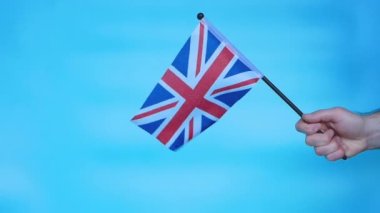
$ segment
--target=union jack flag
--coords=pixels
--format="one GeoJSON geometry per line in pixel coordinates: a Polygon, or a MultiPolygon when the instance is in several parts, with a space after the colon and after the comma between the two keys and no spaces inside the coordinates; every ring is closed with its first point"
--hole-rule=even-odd
{"type": "Polygon", "coordinates": [[[252,64],[214,27],[206,20],[206,19],[202,19],[163,76],[142,106],[140,112],[132,118],[133,122],[146,131],[154,136],[163,144],[173,151],[181,147],[213,124],[224,115],[225,112],[249,91],[253,85],[263,76],[257,68],[252,64]]]}

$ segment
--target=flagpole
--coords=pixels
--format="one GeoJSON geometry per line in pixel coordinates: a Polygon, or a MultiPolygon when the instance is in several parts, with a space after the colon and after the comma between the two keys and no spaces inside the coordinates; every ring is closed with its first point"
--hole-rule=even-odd
{"type": "Polygon", "coordinates": [[[290,106],[293,110],[294,111],[302,118],[303,114],[303,112],[289,99],[270,81],[266,76],[263,76],[262,79],[278,96],[290,106]]]}
{"type": "MultiPolygon", "coordinates": [[[[276,87],[266,76],[263,76],[262,79],[282,100],[295,112],[302,118],[302,117],[304,113],[288,98],[283,94],[281,90],[276,87]]],[[[204,18],[204,14],[200,12],[200,13],[197,14],[197,18],[198,20],[202,20],[204,18]]],[[[346,160],[348,158],[345,156],[343,156],[342,160],[346,160]]],[[[323,133],[320,129],[317,133],[323,133]]]]}

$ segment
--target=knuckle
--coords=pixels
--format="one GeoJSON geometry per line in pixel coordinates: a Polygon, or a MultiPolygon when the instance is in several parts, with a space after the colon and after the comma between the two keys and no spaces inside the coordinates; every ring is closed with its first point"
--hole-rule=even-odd
{"type": "Polygon", "coordinates": [[[345,108],[341,107],[336,107],[332,109],[336,112],[334,113],[336,113],[340,114],[345,112],[347,110],[345,108]]]}
{"type": "Polygon", "coordinates": [[[333,130],[330,129],[326,131],[322,136],[322,140],[324,145],[328,144],[331,140],[332,142],[332,139],[334,135],[335,134],[333,130]]]}
{"type": "Polygon", "coordinates": [[[332,139],[335,135],[336,134],[334,130],[333,129],[329,129],[329,135],[328,133],[329,139],[332,139]]]}
{"type": "Polygon", "coordinates": [[[311,134],[315,131],[313,131],[314,129],[312,125],[308,125],[306,129],[307,133],[311,134]]]}
{"type": "Polygon", "coordinates": [[[333,144],[331,145],[333,150],[337,150],[339,148],[338,144],[334,142],[335,143],[331,143],[333,144]]]}
{"type": "Polygon", "coordinates": [[[321,139],[321,144],[326,145],[328,144],[330,140],[330,136],[326,134],[324,134],[322,140],[321,139]]]}

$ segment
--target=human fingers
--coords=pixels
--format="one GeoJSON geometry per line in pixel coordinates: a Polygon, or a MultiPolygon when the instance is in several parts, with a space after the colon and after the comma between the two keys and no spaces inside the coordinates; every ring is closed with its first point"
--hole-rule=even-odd
{"type": "Polygon", "coordinates": [[[329,144],[333,137],[335,133],[334,132],[332,129],[328,129],[326,132],[322,133],[318,133],[310,135],[309,134],[306,138],[306,143],[307,145],[316,147],[319,146],[323,146],[329,144]]]}
{"type": "Polygon", "coordinates": [[[335,161],[341,159],[345,156],[345,153],[341,148],[339,149],[338,150],[327,155],[326,158],[331,161],[335,161]]]}
{"type": "Polygon", "coordinates": [[[332,141],[326,145],[320,146],[315,147],[315,151],[317,155],[324,156],[322,155],[327,156],[329,154],[330,154],[340,149],[340,148],[339,144],[333,141],[332,141]]]}
{"type": "MultiPolygon", "coordinates": [[[[338,142],[337,143],[342,151],[344,152],[344,157],[351,157],[362,151],[364,151],[363,150],[365,146],[359,147],[361,146],[355,146],[354,150],[351,145],[351,148],[348,144],[344,143],[341,137],[336,135],[332,140],[336,142],[338,142]]],[[[354,143],[357,145],[360,143],[354,143]]]]}
{"type": "Polygon", "coordinates": [[[311,124],[304,122],[306,121],[300,120],[296,123],[296,130],[302,133],[304,133],[308,135],[314,134],[318,132],[318,130],[320,130],[322,126],[320,123],[315,123],[311,124]]]}
{"type": "Polygon", "coordinates": [[[334,108],[321,110],[308,114],[304,114],[302,117],[303,120],[309,123],[326,122],[337,122],[342,113],[344,113],[346,110],[342,108],[338,107],[334,108]]]}

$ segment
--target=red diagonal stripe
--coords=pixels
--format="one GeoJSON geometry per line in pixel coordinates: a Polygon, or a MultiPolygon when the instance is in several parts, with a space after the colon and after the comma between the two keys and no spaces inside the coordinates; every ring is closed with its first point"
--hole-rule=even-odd
{"type": "MultiPolygon", "coordinates": [[[[188,94],[185,93],[189,89],[185,89],[176,87],[172,88],[180,93],[184,93],[186,95],[183,96],[186,100],[182,106],[157,137],[160,141],[164,144],[168,143],[175,133],[183,123],[189,115],[197,107],[197,101],[204,100],[204,96],[220,75],[233,58],[233,54],[228,48],[224,48],[221,52],[210,67],[202,78],[198,83],[195,89],[188,94]]],[[[173,73],[169,72],[168,77],[172,77],[173,73]]],[[[180,85],[185,85],[188,87],[186,84],[177,82],[179,86],[180,85]]]]}
{"type": "Polygon", "coordinates": [[[195,89],[196,92],[197,90],[197,93],[202,95],[202,97],[204,96],[220,75],[222,73],[233,57],[233,53],[227,48],[223,48],[223,49],[212,65],[209,68],[205,74],[202,78],[198,83],[195,89]]]}
{"type": "Polygon", "coordinates": [[[191,140],[193,138],[194,134],[194,118],[191,118],[189,125],[189,140],[191,140]]]}
{"type": "Polygon", "coordinates": [[[205,99],[197,106],[197,107],[202,110],[218,118],[220,118],[227,110],[224,108],[212,102],[205,99]]]}
{"type": "Polygon", "coordinates": [[[163,81],[169,86],[173,89],[180,95],[183,97],[187,97],[189,94],[193,93],[192,88],[190,87],[185,83],[176,75],[169,69],[168,69],[162,78],[163,81]]]}
{"type": "Polygon", "coordinates": [[[176,102],[166,105],[163,106],[146,112],[135,116],[131,119],[133,120],[136,120],[152,115],[168,109],[175,107],[178,102],[176,102]]]}
{"type": "Polygon", "coordinates": [[[199,73],[201,68],[201,63],[203,48],[204,32],[204,26],[201,22],[200,27],[199,39],[198,46],[198,53],[197,57],[196,72],[196,77],[199,73]]]}
{"type": "Polygon", "coordinates": [[[212,95],[223,92],[227,90],[235,89],[241,87],[256,83],[259,79],[260,78],[253,78],[255,79],[250,79],[239,83],[224,87],[217,89],[214,91],[213,91],[212,95]]]}
{"type": "Polygon", "coordinates": [[[167,144],[172,137],[185,120],[188,116],[193,110],[194,108],[192,105],[184,103],[182,106],[177,112],[167,125],[160,133],[157,137],[163,144],[167,144]]]}

